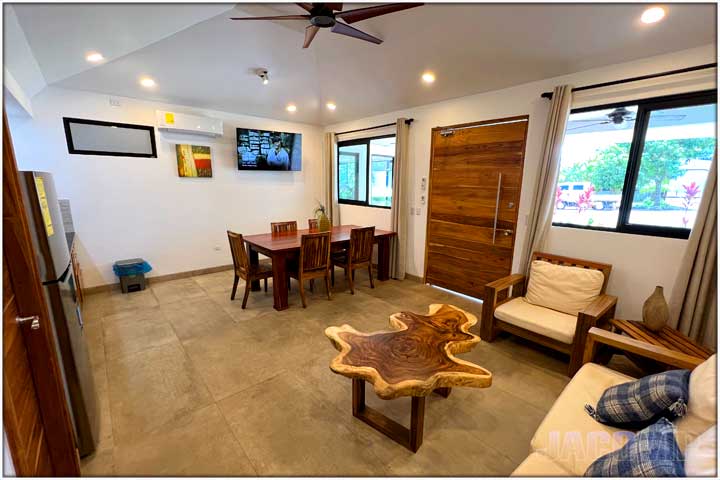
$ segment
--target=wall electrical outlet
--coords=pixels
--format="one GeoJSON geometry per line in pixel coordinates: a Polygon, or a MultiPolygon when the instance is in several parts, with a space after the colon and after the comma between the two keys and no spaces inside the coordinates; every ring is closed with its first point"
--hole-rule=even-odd
{"type": "Polygon", "coordinates": [[[109,100],[109,104],[113,107],[120,107],[121,105],[121,104],[120,100],[116,98],[110,97],[109,100]]]}

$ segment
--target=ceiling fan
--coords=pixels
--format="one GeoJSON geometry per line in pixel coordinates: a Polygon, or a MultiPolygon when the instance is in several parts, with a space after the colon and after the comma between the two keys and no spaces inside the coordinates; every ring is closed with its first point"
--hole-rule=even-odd
{"type": "Polygon", "coordinates": [[[311,23],[306,27],[303,48],[308,48],[319,30],[323,28],[330,28],[333,33],[344,35],[381,45],[382,40],[348,25],[355,22],[407,9],[422,6],[424,3],[397,3],[380,5],[342,11],[343,3],[296,3],[308,13],[301,15],[290,15],[266,17],[235,17],[230,20],[307,20],[311,23]]]}
{"type": "MultiPolygon", "coordinates": [[[[577,129],[586,128],[597,125],[611,124],[619,128],[627,122],[631,122],[635,120],[635,113],[624,107],[617,107],[609,113],[605,115],[606,119],[604,120],[598,119],[576,120],[571,120],[570,123],[580,123],[593,122],[587,124],[567,129],[568,131],[577,129]]],[[[651,118],[666,121],[675,120],[681,120],[687,116],[685,115],[668,115],[656,114],[651,118]]]]}

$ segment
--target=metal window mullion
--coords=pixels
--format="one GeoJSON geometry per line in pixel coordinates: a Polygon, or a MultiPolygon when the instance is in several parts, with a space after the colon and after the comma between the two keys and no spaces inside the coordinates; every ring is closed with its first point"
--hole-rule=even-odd
{"type": "Polygon", "coordinates": [[[645,139],[649,121],[648,107],[643,105],[638,105],[635,121],[635,127],[631,144],[623,189],[616,228],[620,232],[624,231],[628,224],[638,176],[645,139]]]}

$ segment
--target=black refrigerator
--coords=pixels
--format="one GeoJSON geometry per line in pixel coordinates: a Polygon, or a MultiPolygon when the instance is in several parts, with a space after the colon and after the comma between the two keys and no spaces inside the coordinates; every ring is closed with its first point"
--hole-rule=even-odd
{"type": "Polygon", "coordinates": [[[94,452],[98,439],[99,421],[98,402],[83,325],[82,314],[77,299],[74,275],[71,267],[70,252],[52,175],[45,172],[21,171],[20,182],[34,249],[49,311],[64,382],[66,398],[72,418],[79,456],[85,456],[94,452]]]}

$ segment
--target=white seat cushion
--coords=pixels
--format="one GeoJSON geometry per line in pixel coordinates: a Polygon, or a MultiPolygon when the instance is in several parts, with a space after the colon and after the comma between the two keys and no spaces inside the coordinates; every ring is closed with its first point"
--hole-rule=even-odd
{"type": "Polygon", "coordinates": [[[526,298],[529,303],[559,311],[574,316],[591,304],[600,294],[604,280],[604,275],[601,271],[593,269],[558,265],[543,261],[535,260],[531,264],[528,284],[526,292],[526,298]]]}
{"type": "Polygon", "coordinates": [[[494,315],[499,319],[511,324],[567,344],[572,344],[577,324],[577,317],[546,308],[531,304],[523,298],[519,297],[505,303],[496,308],[494,315]]]}
{"type": "Polygon", "coordinates": [[[548,477],[573,476],[572,472],[567,471],[563,467],[547,456],[537,452],[532,452],[515,470],[510,476],[523,477],[548,477]]]}
{"type": "Polygon", "coordinates": [[[579,370],[560,395],[539,427],[531,442],[532,450],[548,456],[565,469],[577,476],[582,476],[593,461],[602,455],[621,448],[632,434],[626,431],[601,424],[588,415],[584,410],[584,404],[595,405],[606,389],[635,379],[597,364],[587,363],[579,370]]]}

